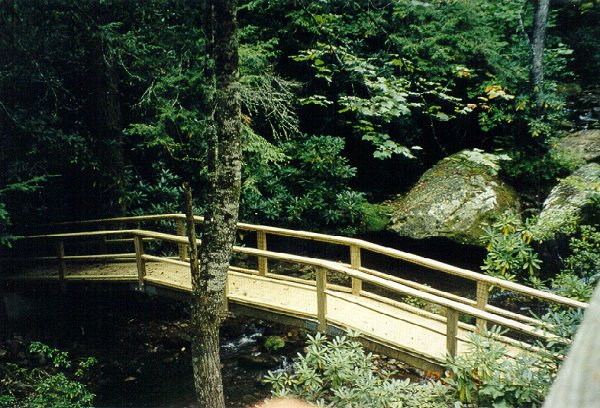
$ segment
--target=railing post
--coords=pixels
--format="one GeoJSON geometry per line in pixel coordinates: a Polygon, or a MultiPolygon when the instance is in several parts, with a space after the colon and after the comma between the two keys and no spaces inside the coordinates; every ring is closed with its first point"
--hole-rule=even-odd
{"type": "MultiPolygon", "coordinates": [[[[108,245],[108,239],[107,235],[102,235],[101,240],[102,238],[101,245],[101,252],[104,254],[108,254],[109,250],[108,245]]],[[[102,224],[98,226],[98,230],[100,231],[104,231],[108,229],[107,228],[104,224],[102,224]]]]}
{"type": "Polygon", "coordinates": [[[66,266],[66,262],[64,258],[65,256],[64,241],[60,240],[57,244],[57,264],[60,288],[63,293],[66,289],[65,280],[66,266]]]}
{"type": "MultiPolygon", "coordinates": [[[[481,281],[477,281],[476,298],[476,307],[481,310],[485,312],[485,308],[488,303],[489,291],[489,284],[481,281]]],[[[486,327],[486,322],[484,319],[476,318],[476,326],[479,331],[483,331],[486,327]]]]}
{"type": "Polygon", "coordinates": [[[138,276],[138,290],[143,291],[144,289],[144,279],[146,272],[145,261],[142,256],[144,255],[143,240],[142,236],[136,235],[134,237],[134,243],[136,256],[136,260],[138,276]]]}
{"type": "MultiPolygon", "coordinates": [[[[357,270],[361,269],[361,250],[360,246],[356,245],[350,245],[350,254],[351,268],[357,270]]],[[[352,294],[358,296],[359,296],[362,289],[362,280],[357,278],[352,277],[352,294]]]]}
{"type": "Polygon", "coordinates": [[[452,356],[455,356],[457,352],[457,343],[458,321],[458,311],[447,307],[446,311],[447,325],[446,342],[446,346],[448,354],[452,356]]]}
{"type": "MultiPolygon", "coordinates": [[[[258,230],[256,231],[257,237],[257,249],[267,251],[267,240],[265,231],[258,230]]],[[[268,272],[268,258],[260,256],[258,258],[258,268],[259,276],[265,276],[268,272]]]]}
{"type": "Polygon", "coordinates": [[[327,313],[327,301],[325,292],[327,283],[327,270],[319,266],[316,271],[316,279],[317,301],[317,308],[318,330],[319,332],[326,333],[327,329],[327,321],[326,317],[327,313]]]}
{"type": "MultiPolygon", "coordinates": [[[[178,246],[178,254],[179,258],[181,261],[185,261],[187,257],[187,244],[183,243],[179,243],[178,246]]],[[[184,220],[178,220],[176,221],[177,225],[177,235],[186,237],[186,232],[184,220]]]]}

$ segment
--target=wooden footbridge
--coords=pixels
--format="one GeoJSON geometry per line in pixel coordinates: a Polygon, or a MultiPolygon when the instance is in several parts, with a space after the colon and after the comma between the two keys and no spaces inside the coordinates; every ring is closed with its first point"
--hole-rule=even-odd
{"type": "MultiPolygon", "coordinates": [[[[439,371],[447,353],[464,353],[468,346],[468,334],[489,324],[501,326],[509,331],[502,337],[511,355],[523,349],[535,350],[534,340],[551,337],[541,322],[532,317],[487,304],[490,286],[517,293],[537,303],[551,303],[574,308],[584,308],[588,305],[581,302],[358,239],[241,223],[238,227],[238,240],[243,244],[235,247],[226,290],[227,306],[233,312],[277,321],[310,329],[334,333],[350,328],[359,331],[366,345],[426,370],[439,371]],[[435,273],[438,281],[467,280],[471,293],[453,293],[366,267],[364,259],[376,255],[393,269],[410,267],[424,274],[435,273]],[[341,259],[327,259],[305,256],[302,248],[315,243],[327,246],[326,253],[345,254],[341,259]],[[282,241],[287,241],[284,250],[274,251],[268,248],[279,248],[282,241]]],[[[166,214],[54,224],[51,230],[64,232],[19,237],[16,247],[22,252],[2,261],[1,279],[16,281],[57,281],[62,285],[73,281],[126,282],[139,291],[186,294],[192,292],[183,214],[166,214]]],[[[203,224],[202,217],[196,217],[196,224],[203,224]]]]}

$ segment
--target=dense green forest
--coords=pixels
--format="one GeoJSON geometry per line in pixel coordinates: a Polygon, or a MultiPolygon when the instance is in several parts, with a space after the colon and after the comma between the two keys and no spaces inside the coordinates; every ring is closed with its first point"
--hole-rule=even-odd
{"type": "MultiPolygon", "coordinates": [[[[550,139],[571,128],[565,103],[597,98],[597,3],[566,0],[553,5],[547,25],[543,83],[534,92],[530,80],[533,3],[526,1],[402,1],[386,2],[246,1],[238,8],[243,112],[244,160],[241,219],[314,229],[356,231],[368,214],[366,202],[378,202],[407,189],[429,165],[464,148],[480,148],[490,152],[501,150],[514,159],[506,165],[504,176],[514,180],[529,204],[538,207],[555,178],[566,175],[564,165],[548,155],[550,139]]],[[[205,106],[207,102],[206,64],[200,6],[194,2],[176,1],[137,2],[3,1],[2,11],[0,99],[2,234],[10,235],[12,225],[144,213],[178,211],[180,180],[191,178],[201,212],[206,176],[205,106]]]]}
{"type": "MultiPolygon", "coordinates": [[[[239,221],[354,236],[384,231],[406,236],[397,224],[412,203],[399,202],[430,179],[450,176],[471,177],[471,165],[484,168],[483,184],[506,184],[508,212],[489,216],[474,234],[453,239],[485,249],[482,272],[589,302],[598,279],[600,186],[597,146],[600,108],[599,0],[330,0],[240,0],[237,6],[237,40],[240,83],[233,81],[241,99],[242,180],[239,207],[239,221]],[[582,148],[558,149],[574,133],[592,141],[582,148]],[[566,210],[546,210],[548,204],[574,196],[566,210]],[[466,170],[453,170],[455,162],[467,163],[466,170]]],[[[184,212],[184,181],[194,193],[193,212],[203,215],[214,206],[211,152],[224,129],[215,129],[215,100],[222,99],[220,70],[231,67],[218,64],[219,32],[210,31],[204,2],[177,0],[146,0],[140,1],[0,0],[0,250],[8,250],[20,234],[39,224],[134,215],[184,212]]],[[[550,370],[530,397],[502,389],[503,403],[538,404],[557,370],[550,370]]],[[[491,403],[496,397],[468,388],[485,380],[479,378],[463,384],[448,382],[464,402],[491,403]]],[[[572,334],[580,317],[552,309],[546,318],[572,334]]],[[[450,397],[435,386],[433,392],[418,391],[445,407],[450,397]]],[[[455,360],[449,369],[468,376],[469,360],[455,360]]],[[[317,337],[315,347],[330,347],[317,337]]],[[[406,384],[389,383],[413,393],[406,384]]]]}

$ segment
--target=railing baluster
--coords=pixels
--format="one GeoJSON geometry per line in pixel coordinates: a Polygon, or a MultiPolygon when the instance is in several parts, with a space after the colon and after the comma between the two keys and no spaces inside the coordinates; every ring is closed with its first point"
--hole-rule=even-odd
{"type": "Polygon", "coordinates": [[[65,257],[64,240],[59,240],[57,244],[57,262],[58,272],[61,292],[65,292],[66,288],[65,281],[66,266],[66,262],[64,258],[65,257]]]}
{"type": "MultiPolygon", "coordinates": [[[[256,231],[257,237],[257,249],[263,250],[267,251],[267,241],[266,232],[261,230],[256,231]]],[[[258,259],[258,268],[259,276],[265,276],[268,272],[268,258],[259,256],[258,259]]]]}
{"type": "Polygon", "coordinates": [[[452,356],[455,356],[457,352],[457,343],[458,321],[458,311],[447,307],[446,311],[447,325],[446,342],[446,346],[448,354],[452,356]]]}
{"type": "Polygon", "coordinates": [[[138,290],[144,291],[144,278],[146,274],[145,260],[141,257],[144,255],[143,239],[142,236],[136,235],[134,237],[134,243],[136,256],[136,260],[138,276],[138,290]]]}
{"type": "MultiPolygon", "coordinates": [[[[178,243],[178,255],[180,260],[182,261],[186,261],[187,255],[187,244],[183,243],[178,243]]],[[[186,232],[184,220],[177,220],[177,235],[186,237],[186,232]]]]}
{"type": "MultiPolygon", "coordinates": [[[[356,245],[350,245],[350,259],[352,268],[358,270],[361,268],[361,250],[360,246],[356,245]]],[[[362,289],[362,280],[352,277],[352,294],[358,296],[359,296],[362,289]]]]}
{"type": "Polygon", "coordinates": [[[321,333],[326,333],[327,329],[327,301],[325,292],[327,284],[327,269],[320,267],[318,267],[316,271],[316,279],[317,301],[317,307],[318,329],[321,333]]]}
{"type": "MultiPolygon", "coordinates": [[[[476,306],[479,310],[485,311],[485,308],[488,303],[489,291],[489,284],[485,282],[477,281],[476,306]]],[[[486,327],[486,320],[477,318],[476,321],[476,326],[479,331],[483,331],[486,327]]]]}

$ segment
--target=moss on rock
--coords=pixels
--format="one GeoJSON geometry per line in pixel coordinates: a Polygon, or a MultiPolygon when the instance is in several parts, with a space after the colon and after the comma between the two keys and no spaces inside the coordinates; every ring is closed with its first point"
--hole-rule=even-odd
{"type": "Polygon", "coordinates": [[[507,212],[518,214],[520,209],[515,192],[497,176],[498,167],[497,163],[502,157],[475,150],[466,150],[445,158],[423,174],[417,183],[409,192],[392,203],[393,212],[389,229],[400,235],[418,239],[433,237],[446,237],[460,243],[483,245],[478,239],[482,236],[484,224],[493,222],[500,214],[507,212]]]}
{"type": "MultiPolygon", "coordinates": [[[[545,201],[534,229],[535,237],[541,239],[551,239],[558,233],[571,234],[580,223],[594,223],[598,220],[586,219],[589,215],[585,211],[587,206],[598,200],[600,193],[600,164],[590,163],[576,170],[573,174],[562,180],[554,187],[545,201]]],[[[590,215],[598,217],[598,213],[590,215]]]]}

